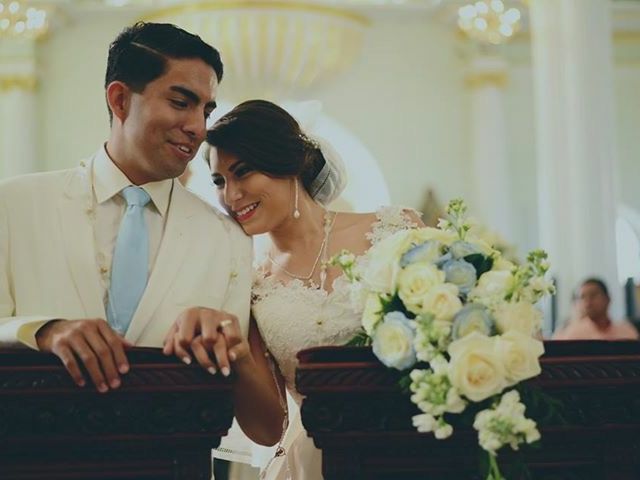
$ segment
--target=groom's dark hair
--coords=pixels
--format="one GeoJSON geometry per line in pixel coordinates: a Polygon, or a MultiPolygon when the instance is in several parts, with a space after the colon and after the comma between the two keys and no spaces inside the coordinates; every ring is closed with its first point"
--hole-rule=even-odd
{"type": "MultiPolygon", "coordinates": [[[[136,93],[141,93],[147,84],[161,76],[166,72],[168,58],[175,59],[200,59],[212,67],[216,74],[218,82],[222,81],[223,73],[223,66],[219,52],[196,35],[190,33],[172,24],[139,22],[122,31],[110,45],[104,84],[105,90],[112,81],[120,81],[126,84],[136,93]]],[[[114,115],[108,107],[110,123],[114,115]]]]}

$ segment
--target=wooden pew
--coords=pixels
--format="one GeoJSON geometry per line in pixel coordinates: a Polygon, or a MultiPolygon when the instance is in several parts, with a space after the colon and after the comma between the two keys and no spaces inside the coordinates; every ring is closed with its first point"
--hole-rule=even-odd
{"type": "Polygon", "coordinates": [[[148,480],[211,480],[211,449],[216,447],[231,425],[233,412],[230,380],[220,376],[213,377],[197,365],[187,366],[173,358],[165,357],[158,349],[134,348],[127,354],[131,364],[131,371],[122,377],[122,387],[101,395],[91,385],[81,388],[75,385],[56,357],[38,352],[23,350],[0,350],[0,479],[5,480],[45,479],[50,480],[88,479],[148,480]]]}
{"type": "MultiPolygon", "coordinates": [[[[379,480],[436,480],[485,479],[479,472],[479,450],[476,430],[460,428],[447,440],[437,440],[430,434],[418,434],[411,423],[411,417],[418,412],[407,396],[402,394],[398,385],[399,374],[382,366],[368,348],[348,347],[321,347],[300,352],[296,381],[299,391],[306,396],[302,405],[302,421],[317,447],[323,450],[323,472],[326,480],[366,479],[379,480]]],[[[561,409],[549,409],[544,402],[526,411],[539,422],[542,440],[539,448],[526,447],[520,456],[501,449],[498,457],[503,470],[516,467],[523,460],[534,480],[640,480],[640,342],[546,342],[541,375],[527,383],[534,389],[538,389],[561,403],[561,409]]],[[[526,478],[522,472],[507,479],[526,478]]]]}

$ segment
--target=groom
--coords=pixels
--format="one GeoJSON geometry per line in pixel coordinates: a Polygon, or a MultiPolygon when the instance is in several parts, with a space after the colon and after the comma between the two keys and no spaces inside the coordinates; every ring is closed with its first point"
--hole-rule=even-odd
{"type": "Polygon", "coordinates": [[[121,376],[130,369],[124,349],[130,345],[159,347],[176,319],[210,326],[212,331],[225,330],[227,348],[247,335],[250,294],[251,241],[235,223],[183,188],[175,178],[182,174],[205,138],[206,120],[215,107],[216,91],[224,70],[218,52],[200,38],[170,24],[139,23],[123,31],[110,46],[105,85],[111,127],[109,139],[91,158],[72,170],[36,174],[10,179],[0,184],[0,346],[26,346],[56,354],[79,386],[87,384],[78,363],[83,363],[93,383],[101,393],[121,386],[121,376]]]}

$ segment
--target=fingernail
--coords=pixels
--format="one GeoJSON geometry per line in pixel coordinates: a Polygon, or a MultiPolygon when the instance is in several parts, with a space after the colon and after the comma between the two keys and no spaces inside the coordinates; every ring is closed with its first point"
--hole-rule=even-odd
{"type": "Polygon", "coordinates": [[[119,372],[123,374],[127,373],[129,370],[129,366],[127,364],[123,364],[119,366],[119,372]]]}
{"type": "Polygon", "coordinates": [[[210,367],[206,370],[212,375],[214,375],[218,372],[217,371],[214,367],[210,367]]]}
{"type": "Polygon", "coordinates": [[[223,367],[221,370],[222,374],[226,377],[228,377],[230,373],[230,369],[227,367],[223,367]]]}
{"type": "Polygon", "coordinates": [[[108,389],[107,385],[103,383],[102,383],[98,386],[98,390],[102,393],[104,393],[109,390],[108,389]]]}
{"type": "Polygon", "coordinates": [[[113,388],[118,388],[121,384],[121,383],[119,379],[115,379],[110,382],[110,386],[113,388]]]}
{"type": "Polygon", "coordinates": [[[190,365],[191,363],[191,358],[187,356],[183,357],[182,356],[182,360],[185,364],[190,365]]]}
{"type": "Polygon", "coordinates": [[[86,381],[82,380],[77,383],[79,387],[83,387],[85,386],[85,382],[86,381]]]}
{"type": "Polygon", "coordinates": [[[230,352],[229,354],[229,358],[233,361],[237,360],[236,359],[236,354],[234,352],[230,352]]]}

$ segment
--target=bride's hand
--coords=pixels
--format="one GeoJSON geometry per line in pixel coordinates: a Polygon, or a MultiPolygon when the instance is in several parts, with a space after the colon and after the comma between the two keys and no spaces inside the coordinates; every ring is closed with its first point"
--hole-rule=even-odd
{"type": "Polygon", "coordinates": [[[195,307],[186,310],[178,318],[165,338],[164,342],[163,353],[167,355],[174,354],[184,362],[190,364],[192,360],[191,353],[195,357],[199,364],[213,374],[220,370],[226,377],[230,374],[231,362],[239,362],[251,355],[248,342],[242,335],[237,318],[233,315],[222,311],[201,307],[195,307]]]}

